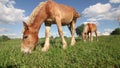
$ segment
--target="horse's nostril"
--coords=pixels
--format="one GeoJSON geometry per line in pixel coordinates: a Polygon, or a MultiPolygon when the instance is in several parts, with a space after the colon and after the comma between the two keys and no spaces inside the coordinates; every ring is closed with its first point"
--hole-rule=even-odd
{"type": "Polygon", "coordinates": [[[25,39],[29,37],[26,35],[23,36],[24,40],[25,39]]]}

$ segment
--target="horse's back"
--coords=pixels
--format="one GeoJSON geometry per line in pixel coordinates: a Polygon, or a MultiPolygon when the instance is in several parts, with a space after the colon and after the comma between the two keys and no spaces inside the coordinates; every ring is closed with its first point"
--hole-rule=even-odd
{"type": "Polygon", "coordinates": [[[75,9],[69,6],[68,6],[61,4],[55,2],[50,0],[49,2],[48,0],[46,7],[47,9],[46,10],[50,17],[55,18],[56,17],[60,17],[62,21],[67,22],[69,22],[73,20],[73,16],[74,18],[76,13],[77,16],[77,13],[79,17],[79,15],[75,10],[75,9]]]}
{"type": "Polygon", "coordinates": [[[96,24],[90,23],[89,23],[86,25],[90,28],[88,29],[93,32],[97,30],[96,24]]]}
{"type": "Polygon", "coordinates": [[[75,11],[74,8],[63,4],[60,4],[50,0],[50,1],[47,2],[47,7],[51,8],[49,9],[54,9],[54,10],[58,9],[62,11],[67,11],[65,12],[70,11],[68,12],[73,11],[74,12],[75,11]]]}

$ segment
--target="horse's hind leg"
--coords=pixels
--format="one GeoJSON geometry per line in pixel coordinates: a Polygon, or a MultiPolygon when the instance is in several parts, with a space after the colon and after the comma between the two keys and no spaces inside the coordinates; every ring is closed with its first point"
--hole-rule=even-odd
{"type": "Polygon", "coordinates": [[[70,31],[72,35],[72,31],[71,27],[72,23],[71,22],[68,26],[67,24],[69,31],[70,29],[70,31]]]}
{"type": "Polygon", "coordinates": [[[48,51],[50,44],[49,36],[50,34],[50,30],[51,24],[46,24],[45,22],[45,24],[46,28],[45,26],[46,30],[46,34],[45,32],[46,35],[44,47],[42,49],[43,52],[48,51]]]}
{"type": "Polygon", "coordinates": [[[76,20],[73,20],[71,24],[71,36],[72,34],[71,44],[72,46],[76,43],[74,33],[75,35],[75,32],[76,20]]]}
{"type": "Polygon", "coordinates": [[[98,38],[97,31],[95,31],[96,39],[98,42],[98,38]]]}
{"type": "Polygon", "coordinates": [[[67,44],[65,40],[64,35],[62,29],[61,20],[58,18],[57,17],[56,21],[58,29],[59,34],[62,40],[63,48],[64,49],[66,49],[67,45],[67,44]]]}

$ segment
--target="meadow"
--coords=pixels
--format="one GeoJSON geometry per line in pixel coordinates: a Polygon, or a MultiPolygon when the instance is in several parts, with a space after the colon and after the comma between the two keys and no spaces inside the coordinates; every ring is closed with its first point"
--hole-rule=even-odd
{"type": "Polygon", "coordinates": [[[45,38],[41,38],[36,46],[36,49],[31,53],[33,54],[25,54],[21,53],[20,49],[21,45],[21,39],[13,39],[6,41],[0,41],[0,68],[120,68],[120,35],[115,35],[117,36],[101,36],[100,35],[98,43],[97,41],[89,42],[84,42],[79,38],[77,36],[76,40],[77,42],[75,46],[70,46],[70,38],[66,38],[68,45],[69,45],[66,50],[63,50],[62,48],[62,44],[60,38],[51,38],[50,42],[51,44],[50,48],[48,52],[41,52],[41,46],[42,44],[43,46],[45,38]]]}

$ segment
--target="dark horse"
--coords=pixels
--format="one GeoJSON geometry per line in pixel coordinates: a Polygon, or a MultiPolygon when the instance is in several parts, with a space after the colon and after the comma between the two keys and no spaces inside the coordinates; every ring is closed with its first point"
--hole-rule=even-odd
{"type": "Polygon", "coordinates": [[[50,43],[49,39],[50,31],[51,24],[56,24],[58,29],[59,34],[62,40],[63,48],[64,50],[67,46],[67,44],[64,37],[62,29],[62,25],[67,25],[72,35],[71,44],[72,45],[76,44],[75,43],[74,32],[75,34],[75,27],[77,18],[80,17],[79,13],[75,11],[75,9],[71,7],[61,4],[59,4],[51,0],[49,0],[45,2],[42,2],[35,8],[31,14],[29,19],[27,23],[23,22],[24,26],[23,37],[22,42],[21,51],[25,53],[31,53],[31,52],[35,47],[35,45],[38,41],[38,36],[39,30],[43,22],[45,23],[46,34],[46,38],[44,46],[42,49],[42,51],[47,51],[49,48],[50,43]]]}

